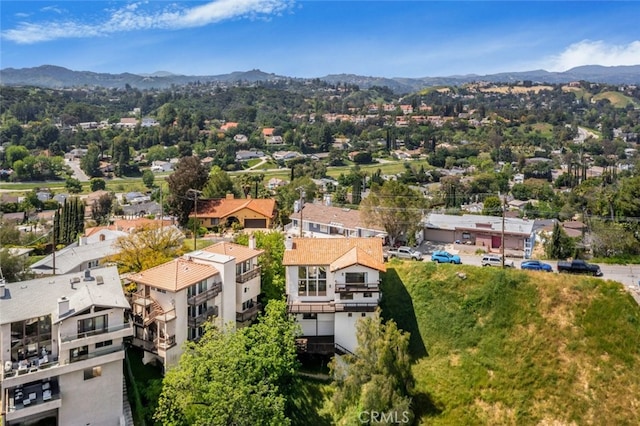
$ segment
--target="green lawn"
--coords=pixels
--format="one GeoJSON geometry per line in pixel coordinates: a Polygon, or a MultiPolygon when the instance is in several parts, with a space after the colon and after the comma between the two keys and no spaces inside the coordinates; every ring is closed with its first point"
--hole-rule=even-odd
{"type": "Polygon", "coordinates": [[[394,318],[401,328],[411,332],[410,348],[415,361],[417,415],[421,424],[633,424],[637,423],[640,401],[640,310],[634,300],[616,283],[590,278],[480,268],[463,265],[443,265],[394,261],[389,264],[382,285],[383,296],[382,307],[384,318],[394,318]],[[464,272],[466,279],[457,275],[464,272]]]}

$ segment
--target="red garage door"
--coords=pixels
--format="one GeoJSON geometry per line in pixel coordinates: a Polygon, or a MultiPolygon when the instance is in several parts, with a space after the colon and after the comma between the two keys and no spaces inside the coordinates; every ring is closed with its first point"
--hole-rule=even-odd
{"type": "Polygon", "coordinates": [[[501,236],[492,236],[492,248],[500,248],[501,246],[501,236]]]}

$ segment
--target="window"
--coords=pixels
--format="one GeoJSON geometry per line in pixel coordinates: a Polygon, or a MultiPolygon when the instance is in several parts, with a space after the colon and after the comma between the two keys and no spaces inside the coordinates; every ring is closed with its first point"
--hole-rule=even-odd
{"type": "Polygon", "coordinates": [[[298,271],[299,287],[298,294],[302,296],[326,296],[326,284],[327,282],[326,267],[322,266],[300,266],[298,271]]]}
{"type": "Polygon", "coordinates": [[[365,272],[346,272],[345,275],[345,283],[350,284],[363,284],[367,283],[367,273],[365,272]]]}
{"type": "Polygon", "coordinates": [[[96,343],[95,345],[96,349],[99,348],[101,348],[107,346],[111,346],[112,344],[112,340],[107,340],[105,341],[96,343]]]}
{"type": "Polygon", "coordinates": [[[101,366],[97,366],[92,368],[84,369],[84,380],[87,380],[102,376],[101,375],[101,366]]]}
{"type": "Polygon", "coordinates": [[[48,351],[51,347],[51,316],[42,316],[11,323],[11,357],[14,362],[41,354],[43,349],[48,351]]]}
{"type": "Polygon", "coordinates": [[[317,314],[315,313],[304,313],[302,319],[304,320],[317,319],[317,314]]]}
{"type": "Polygon", "coordinates": [[[348,317],[352,317],[352,313],[350,311],[348,314],[348,317]]]}
{"type": "Polygon", "coordinates": [[[365,292],[363,295],[364,298],[372,298],[372,293],[370,292],[365,292]]]}
{"type": "Polygon", "coordinates": [[[343,300],[353,300],[354,295],[352,294],[354,293],[346,292],[348,293],[343,293],[340,295],[340,299],[343,300]]]}
{"type": "Polygon", "coordinates": [[[70,350],[70,361],[73,362],[85,359],[87,359],[88,355],[88,346],[83,346],[81,347],[75,348],[70,350]]]}
{"type": "Polygon", "coordinates": [[[85,333],[90,334],[88,335],[103,333],[107,331],[108,325],[107,327],[108,319],[107,315],[100,316],[78,320],[78,335],[85,333]]]}

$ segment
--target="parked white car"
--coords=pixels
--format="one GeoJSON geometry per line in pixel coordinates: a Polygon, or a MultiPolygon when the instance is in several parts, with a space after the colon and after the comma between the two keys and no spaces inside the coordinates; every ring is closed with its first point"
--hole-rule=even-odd
{"type": "MultiPolygon", "coordinates": [[[[502,267],[502,257],[498,255],[484,255],[481,261],[482,266],[491,266],[502,267]]],[[[515,266],[513,261],[505,259],[504,266],[507,267],[512,268],[515,266]]]]}

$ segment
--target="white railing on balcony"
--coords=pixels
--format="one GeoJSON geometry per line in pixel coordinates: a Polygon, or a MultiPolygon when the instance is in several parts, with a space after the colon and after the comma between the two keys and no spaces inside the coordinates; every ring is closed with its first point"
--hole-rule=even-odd
{"type": "Polygon", "coordinates": [[[90,331],[82,333],[72,333],[74,334],[61,335],[60,339],[62,343],[70,342],[76,340],[94,336],[118,331],[128,329],[132,329],[132,324],[127,322],[120,325],[113,326],[102,329],[90,331]]]}

